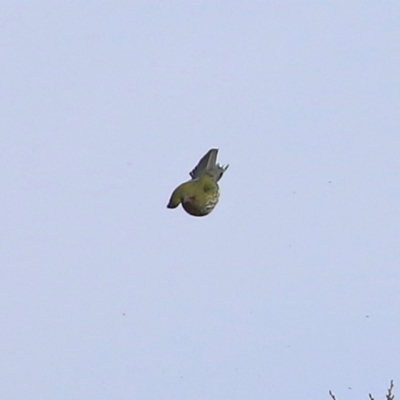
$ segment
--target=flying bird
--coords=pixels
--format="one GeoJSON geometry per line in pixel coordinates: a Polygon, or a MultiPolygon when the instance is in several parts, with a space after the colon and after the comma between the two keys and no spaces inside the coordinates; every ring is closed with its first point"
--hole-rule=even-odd
{"type": "Polygon", "coordinates": [[[219,187],[218,182],[229,166],[222,166],[216,163],[218,151],[218,149],[210,149],[203,157],[195,168],[189,173],[192,179],[178,186],[174,191],[167,206],[169,208],[177,208],[180,203],[187,213],[194,216],[204,216],[209,214],[214,209],[218,202],[219,198],[219,187]]]}

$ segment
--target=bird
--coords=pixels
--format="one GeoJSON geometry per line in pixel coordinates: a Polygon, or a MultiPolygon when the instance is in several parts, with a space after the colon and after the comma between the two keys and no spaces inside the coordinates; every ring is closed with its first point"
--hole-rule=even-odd
{"type": "Polygon", "coordinates": [[[196,217],[205,216],[211,213],[219,201],[219,187],[218,182],[230,165],[222,166],[216,163],[218,151],[218,149],[210,149],[201,159],[197,165],[190,173],[192,179],[179,185],[173,192],[169,201],[167,208],[173,209],[178,207],[180,203],[185,211],[189,214],[196,217]]]}

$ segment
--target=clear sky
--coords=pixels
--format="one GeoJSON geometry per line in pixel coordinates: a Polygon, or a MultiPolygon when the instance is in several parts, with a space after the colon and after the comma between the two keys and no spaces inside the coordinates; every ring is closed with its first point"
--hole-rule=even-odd
{"type": "Polygon", "coordinates": [[[329,399],[329,388],[339,400],[368,398],[368,391],[382,399],[391,378],[400,394],[400,5],[399,1],[25,1],[3,1],[0,7],[0,106],[0,206],[0,390],[5,400],[161,400],[208,400],[329,399]],[[186,180],[199,159],[212,147],[220,148],[219,163],[231,165],[221,182],[221,201],[208,217],[194,218],[180,209],[165,208],[174,187],[186,180]]]}

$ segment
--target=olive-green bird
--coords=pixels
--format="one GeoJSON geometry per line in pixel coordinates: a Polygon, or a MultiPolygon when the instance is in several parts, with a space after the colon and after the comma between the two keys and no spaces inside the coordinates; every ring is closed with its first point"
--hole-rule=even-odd
{"type": "Polygon", "coordinates": [[[186,212],[194,216],[204,216],[209,214],[214,209],[218,202],[219,198],[219,187],[217,182],[219,181],[229,165],[225,166],[221,166],[216,163],[218,151],[218,149],[212,149],[199,161],[198,165],[189,173],[192,179],[178,186],[174,191],[167,206],[169,208],[177,208],[181,203],[186,212]]]}

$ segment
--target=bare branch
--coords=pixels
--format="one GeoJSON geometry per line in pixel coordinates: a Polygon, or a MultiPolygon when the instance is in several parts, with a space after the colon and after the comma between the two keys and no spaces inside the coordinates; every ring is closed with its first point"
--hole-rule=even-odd
{"type": "Polygon", "coordinates": [[[392,389],[393,391],[394,383],[392,379],[390,382],[390,386],[388,390],[388,392],[386,396],[386,399],[389,400],[393,400],[395,396],[394,395],[393,393],[392,395],[392,389]]]}
{"type": "MultiPolygon", "coordinates": [[[[392,393],[394,386],[394,382],[392,379],[390,382],[390,387],[388,388],[388,392],[386,396],[386,400],[394,400],[394,394],[392,393]]],[[[333,394],[331,390],[329,390],[329,394],[332,399],[332,400],[336,400],[336,398],[334,394],[333,394]]],[[[370,392],[369,395],[369,400],[374,400],[374,398],[370,392]]]]}

